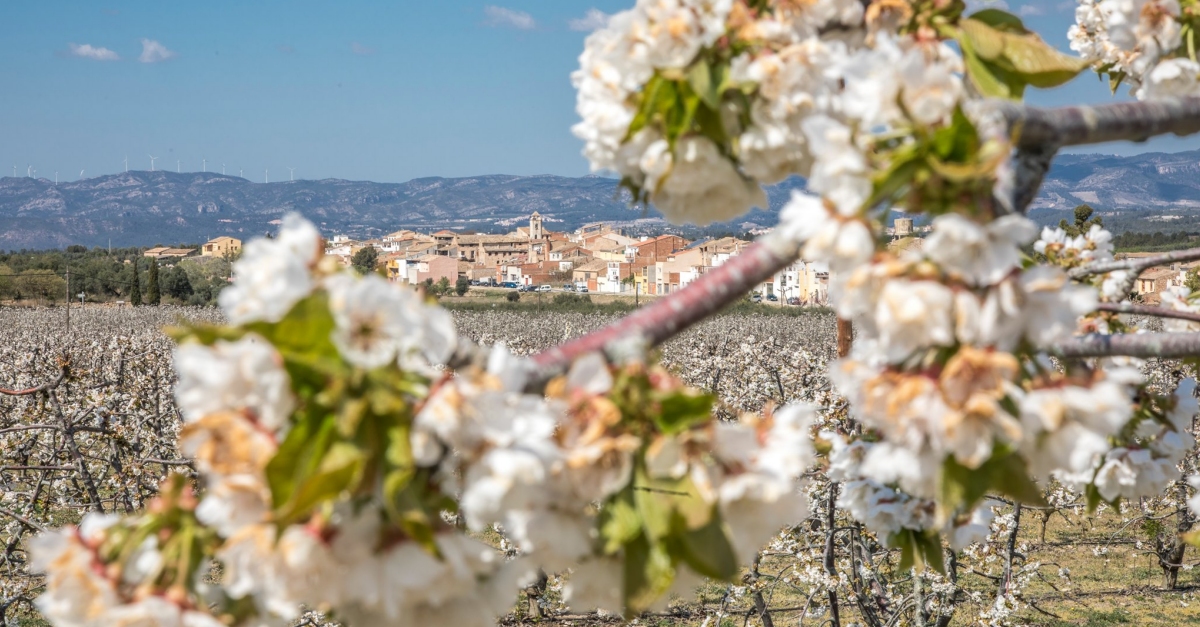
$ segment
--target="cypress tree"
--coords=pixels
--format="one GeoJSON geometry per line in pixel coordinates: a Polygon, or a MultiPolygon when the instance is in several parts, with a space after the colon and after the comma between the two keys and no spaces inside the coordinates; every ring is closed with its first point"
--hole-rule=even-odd
{"type": "Polygon", "coordinates": [[[147,303],[151,305],[160,305],[160,300],[159,275],[157,260],[151,257],[151,259],[148,275],[147,288],[147,303]]]}
{"type": "Polygon", "coordinates": [[[130,293],[130,304],[133,306],[140,306],[142,303],[142,297],[140,283],[138,263],[138,259],[134,258],[132,261],[132,279],[130,293]]]}

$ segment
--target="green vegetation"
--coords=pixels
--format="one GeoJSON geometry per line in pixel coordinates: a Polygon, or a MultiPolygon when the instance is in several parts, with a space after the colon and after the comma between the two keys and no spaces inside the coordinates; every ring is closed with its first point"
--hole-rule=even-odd
{"type": "Polygon", "coordinates": [[[132,262],[132,276],[131,281],[130,296],[129,300],[131,305],[139,307],[142,303],[142,295],[140,285],[140,278],[139,263],[136,257],[132,262]]]}
{"type": "Polygon", "coordinates": [[[1080,204],[1073,210],[1074,218],[1074,223],[1068,223],[1066,219],[1060,220],[1059,227],[1072,237],[1082,235],[1087,233],[1093,225],[1099,226],[1103,226],[1102,220],[1099,216],[1093,217],[1094,210],[1090,205],[1084,204],[1080,204]]]}
{"type": "Polygon", "coordinates": [[[365,246],[354,254],[351,260],[352,267],[361,275],[365,275],[375,271],[378,260],[378,251],[372,246],[365,246]]]}
{"type": "Polygon", "coordinates": [[[150,305],[160,305],[161,297],[159,282],[159,275],[157,259],[151,258],[148,271],[147,284],[147,297],[146,302],[150,305]]]}
{"type": "Polygon", "coordinates": [[[1192,240],[1193,235],[1183,231],[1165,233],[1161,231],[1150,232],[1127,232],[1117,235],[1113,239],[1113,246],[1118,251],[1165,251],[1189,248],[1198,245],[1192,240]]]}
{"type": "Polygon", "coordinates": [[[62,250],[34,251],[24,250],[0,254],[0,300],[37,301],[47,303],[61,302],[69,293],[74,300],[82,292],[86,300],[92,302],[126,301],[131,303],[213,305],[221,288],[229,283],[231,260],[212,257],[190,257],[182,259],[143,259],[145,248],[101,249],[74,245],[62,250]],[[68,272],[70,282],[69,291],[67,284],[68,272]]]}

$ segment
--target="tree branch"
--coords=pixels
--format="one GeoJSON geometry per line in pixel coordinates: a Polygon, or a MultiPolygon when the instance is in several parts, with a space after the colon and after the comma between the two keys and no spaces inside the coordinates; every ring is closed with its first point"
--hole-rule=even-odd
{"type": "Polygon", "coordinates": [[[45,532],[46,528],[40,524],[6,509],[0,507],[0,514],[10,517],[31,529],[38,532],[45,532]]]}
{"type": "Polygon", "coordinates": [[[1048,145],[1057,147],[1092,144],[1114,141],[1142,141],[1157,135],[1172,134],[1182,136],[1200,132],[1200,97],[1136,102],[1110,103],[1092,106],[1075,106],[1049,109],[1029,106],[1009,101],[989,101],[982,105],[985,111],[996,112],[1003,116],[1014,133],[1018,149],[1039,150],[1048,145]]]}
{"type": "Polygon", "coordinates": [[[30,395],[45,391],[56,389],[66,378],[69,372],[69,365],[64,362],[59,365],[60,370],[58,375],[55,380],[34,387],[18,390],[0,388],[0,394],[14,396],[21,396],[30,395]]]}
{"type": "MultiPolygon", "coordinates": [[[[1020,212],[1033,199],[1051,157],[1060,147],[1120,140],[1140,140],[1167,133],[1182,135],[1200,132],[1200,97],[1047,109],[993,99],[979,104],[975,111],[979,116],[1000,115],[1015,140],[1013,159],[1001,169],[996,198],[1006,210],[1020,212]]],[[[772,231],[734,258],[686,287],[612,324],[567,343],[535,355],[533,360],[539,370],[536,380],[543,380],[565,368],[574,358],[591,351],[612,349],[621,341],[638,341],[653,347],[721,309],[793,261],[798,253],[798,246],[772,231]]],[[[1164,254],[1165,263],[1184,260],[1177,252],[1175,258],[1164,254]]],[[[1072,277],[1098,273],[1076,269],[1072,277]]],[[[1067,344],[1064,350],[1087,350],[1083,347],[1067,344]]]]}
{"type": "Polygon", "coordinates": [[[657,345],[727,306],[795,260],[799,251],[799,245],[787,240],[776,230],[767,234],[722,265],[713,269],[681,290],[662,298],[607,326],[562,345],[547,350],[532,357],[543,379],[562,371],[578,356],[593,351],[611,349],[618,342],[640,339],[647,347],[657,345]]]}
{"type": "Polygon", "coordinates": [[[1095,357],[1125,356],[1141,358],[1178,358],[1200,356],[1200,333],[1141,333],[1137,334],[1106,335],[1094,334],[1076,337],[1043,348],[1050,354],[1062,357],[1086,358],[1095,357]]]}
{"type": "Polygon", "coordinates": [[[1102,303],[1097,307],[1098,311],[1166,318],[1170,318],[1200,322],[1200,313],[1180,311],[1164,308],[1139,305],[1128,303],[1102,303]]]}
{"type": "Polygon", "coordinates": [[[1127,270],[1136,276],[1148,269],[1173,263],[1200,260],[1200,248],[1193,248],[1150,257],[1132,258],[1096,263],[1075,268],[1068,271],[1068,276],[1073,279],[1078,279],[1093,275],[1102,274],[1120,270],[1127,270]]]}

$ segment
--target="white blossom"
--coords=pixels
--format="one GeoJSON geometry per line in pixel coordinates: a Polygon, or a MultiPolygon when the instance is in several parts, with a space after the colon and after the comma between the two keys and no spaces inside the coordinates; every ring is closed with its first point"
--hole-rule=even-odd
{"type": "Polygon", "coordinates": [[[271,432],[284,432],[295,402],[290,380],[282,365],[282,359],[272,346],[261,337],[252,334],[235,341],[218,340],[211,347],[194,343],[184,344],[176,349],[174,359],[179,378],[175,393],[176,399],[185,420],[194,421],[213,413],[228,411],[247,411],[259,425],[271,432]]]}
{"type": "Polygon", "coordinates": [[[239,325],[257,321],[276,322],[284,317],[294,305],[310,293],[315,286],[311,271],[322,252],[320,235],[314,226],[297,214],[289,214],[284,217],[281,229],[276,239],[255,239],[246,245],[240,259],[233,264],[234,283],[222,290],[218,298],[221,307],[232,324],[239,325]]]}

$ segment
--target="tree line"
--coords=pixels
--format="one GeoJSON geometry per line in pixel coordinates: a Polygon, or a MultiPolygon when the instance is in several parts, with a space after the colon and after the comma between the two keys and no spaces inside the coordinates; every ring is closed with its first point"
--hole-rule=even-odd
{"type": "Polygon", "coordinates": [[[23,250],[0,253],[0,300],[31,301],[54,303],[63,301],[67,297],[88,302],[107,302],[122,301],[137,305],[177,304],[212,305],[221,289],[228,284],[232,260],[216,257],[193,257],[163,260],[144,257],[145,247],[114,248],[90,248],[76,245],[60,250],[37,251],[23,250]]]}
{"type": "Polygon", "coordinates": [[[1131,231],[1114,236],[1113,241],[1114,247],[1119,250],[1139,250],[1156,249],[1161,250],[1191,247],[1193,234],[1184,231],[1165,233],[1159,231],[1151,232],[1135,232],[1131,231]]]}

